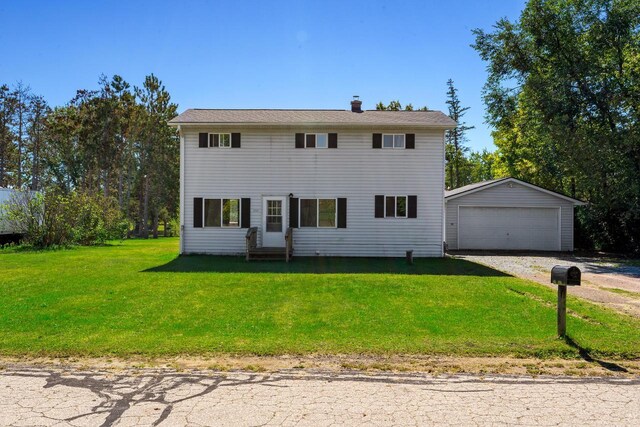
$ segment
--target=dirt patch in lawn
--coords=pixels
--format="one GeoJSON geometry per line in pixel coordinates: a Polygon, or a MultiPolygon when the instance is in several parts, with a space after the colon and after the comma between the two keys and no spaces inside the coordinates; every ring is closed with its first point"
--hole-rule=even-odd
{"type": "Polygon", "coordinates": [[[84,358],[6,357],[0,358],[0,370],[5,366],[25,365],[36,366],[53,366],[65,368],[106,370],[115,371],[150,368],[183,371],[207,370],[219,372],[233,371],[272,372],[292,370],[304,372],[320,370],[328,371],[397,372],[428,373],[434,375],[441,375],[462,373],[477,374],[580,376],[599,377],[640,377],[640,360],[607,361],[599,360],[565,359],[546,359],[503,357],[453,357],[406,355],[380,356],[366,355],[310,355],[304,356],[286,355],[277,357],[220,355],[208,357],[196,357],[184,356],[160,358],[84,358]]]}

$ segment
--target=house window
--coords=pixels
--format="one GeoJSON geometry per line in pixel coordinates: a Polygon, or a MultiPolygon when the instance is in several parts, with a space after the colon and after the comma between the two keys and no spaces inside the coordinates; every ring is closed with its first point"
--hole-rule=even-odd
{"type": "Polygon", "coordinates": [[[383,134],[382,148],[390,148],[405,149],[405,134],[383,134]]]}
{"type": "Polygon", "coordinates": [[[300,199],[300,227],[317,227],[317,199],[300,199]]]}
{"type": "Polygon", "coordinates": [[[223,227],[236,228],[240,227],[240,199],[204,199],[204,227],[223,227]]]}
{"type": "Polygon", "coordinates": [[[407,218],[407,196],[385,196],[385,217],[407,218]]]}
{"type": "Polygon", "coordinates": [[[205,217],[204,226],[207,227],[221,227],[221,199],[205,199],[204,206],[204,219],[205,217]]]}
{"type": "Polygon", "coordinates": [[[209,147],[216,147],[231,148],[231,134],[227,133],[209,133],[209,147]]]}
{"type": "Polygon", "coordinates": [[[223,227],[240,227],[239,217],[240,219],[240,199],[223,199],[222,207],[222,211],[223,227]]]}
{"type": "Polygon", "coordinates": [[[306,133],[305,136],[305,148],[328,148],[328,134],[324,133],[306,133]]]}
{"type": "Polygon", "coordinates": [[[337,206],[336,199],[300,199],[300,227],[306,227],[329,228],[336,228],[336,223],[337,206]]]}
{"type": "Polygon", "coordinates": [[[332,228],[336,227],[336,199],[318,199],[318,227],[327,227],[332,228]]]}

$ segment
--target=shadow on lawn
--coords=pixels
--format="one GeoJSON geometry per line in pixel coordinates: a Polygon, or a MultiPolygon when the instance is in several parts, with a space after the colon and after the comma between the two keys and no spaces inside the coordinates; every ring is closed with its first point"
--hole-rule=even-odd
{"type": "Polygon", "coordinates": [[[614,372],[628,372],[627,369],[615,363],[611,362],[607,362],[602,360],[596,359],[592,357],[589,351],[580,345],[574,340],[570,336],[566,335],[564,339],[569,346],[574,348],[578,351],[580,355],[586,362],[595,363],[608,370],[614,372]]]}
{"type": "Polygon", "coordinates": [[[242,273],[300,273],[323,274],[360,274],[373,273],[419,275],[480,276],[511,277],[507,274],[469,261],[450,258],[416,258],[413,265],[408,265],[404,258],[359,258],[337,257],[296,257],[290,264],[283,261],[245,261],[244,257],[199,255],[179,256],[165,264],[144,270],[144,272],[180,272],[184,273],[199,272],[242,273]]]}

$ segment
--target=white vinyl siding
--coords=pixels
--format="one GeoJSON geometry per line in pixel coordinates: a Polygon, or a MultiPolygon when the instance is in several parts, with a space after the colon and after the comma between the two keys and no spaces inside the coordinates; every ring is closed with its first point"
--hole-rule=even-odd
{"type": "MultiPolygon", "coordinates": [[[[350,129],[318,129],[317,133],[338,132],[340,148],[332,150],[296,150],[294,144],[296,132],[306,132],[306,129],[286,128],[243,129],[233,130],[242,133],[242,150],[206,150],[198,147],[198,132],[225,132],[223,130],[204,127],[181,127],[184,138],[184,198],[182,210],[184,224],[183,253],[241,254],[245,251],[245,228],[193,228],[193,198],[251,198],[251,225],[258,227],[258,245],[262,245],[262,196],[290,196],[301,199],[347,199],[347,228],[305,227],[293,229],[294,251],[297,256],[404,256],[407,250],[414,250],[414,256],[442,256],[443,228],[443,199],[444,149],[443,130],[417,131],[413,129],[389,129],[388,134],[415,133],[415,150],[371,150],[372,135],[379,129],[356,130],[350,129]],[[374,198],[376,194],[417,194],[418,220],[408,221],[402,218],[388,218],[382,225],[374,216],[374,198]]],[[[289,220],[287,199],[284,218],[286,228],[289,220]]]]}
{"type": "MultiPolygon", "coordinates": [[[[545,208],[554,208],[555,213],[559,212],[560,218],[559,231],[560,251],[573,251],[573,218],[574,206],[572,202],[515,182],[504,182],[488,188],[447,200],[446,205],[445,233],[448,249],[457,250],[459,238],[459,211],[463,206],[470,207],[476,207],[545,208]]],[[[538,211],[526,214],[532,214],[545,215],[538,211]]],[[[553,214],[546,212],[547,216],[553,214]]]]}

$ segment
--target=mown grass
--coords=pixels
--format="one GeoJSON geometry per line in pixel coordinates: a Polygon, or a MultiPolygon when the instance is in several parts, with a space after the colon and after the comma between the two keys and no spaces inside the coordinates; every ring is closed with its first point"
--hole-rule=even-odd
{"type": "Polygon", "coordinates": [[[176,256],[178,239],[171,238],[147,241],[135,240],[109,246],[38,252],[0,251],[0,355],[92,356],[162,355],[223,353],[268,355],[322,353],[356,353],[379,354],[402,353],[475,355],[558,356],[573,357],[585,351],[595,356],[640,358],[640,321],[570,297],[568,307],[576,313],[568,318],[569,343],[555,336],[555,294],[547,288],[466,261],[451,259],[418,259],[412,267],[400,259],[348,259],[298,258],[288,265],[282,262],[246,262],[240,257],[176,256]]]}

